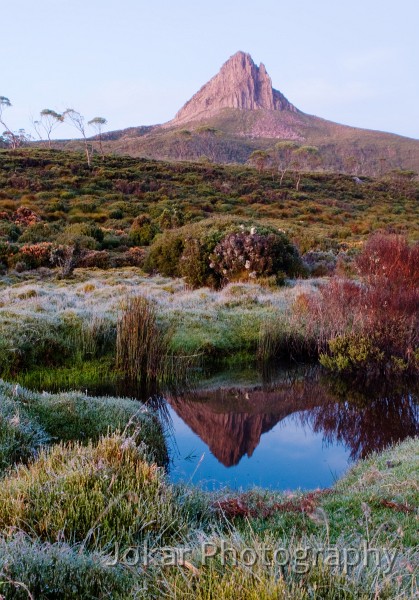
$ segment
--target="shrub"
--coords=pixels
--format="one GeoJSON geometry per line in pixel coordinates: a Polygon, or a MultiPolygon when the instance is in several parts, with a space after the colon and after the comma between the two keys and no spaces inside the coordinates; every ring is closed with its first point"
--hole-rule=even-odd
{"type": "Polygon", "coordinates": [[[179,264],[184,248],[184,237],[178,233],[169,232],[164,234],[158,235],[156,239],[152,245],[145,261],[144,267],[147,272],[159,272],[162,276],[175,277],[180,276],[180,271],[179,264]]]}
{"type": "Polygon", "coordinates": [[[85,255],[81,256],[76,265],[81,268],[93,268],[106,269],[110,266],[110,261],[109,252],[103,250],[99,251],[95,250],[90,250],[85,252],[85,255]]]}
{"type": "Polygon", "coordinates": [[[399,376],[405,374],[419,373],[419,244],[409,246],[403,237],[378,235],[371,238],[356,261],[360,282],[356,283],[344,279],[332,281],[320,289],[319,296],[310,299],[309,319],[313,327],[318,327],[319,350],[323,352],[321,362],[327,368],[344,373],[368,374],[377,377],[399,376]]]}
{"type": "Polygon", "coordinates": [[[357,259],[356,263],[358,268],[359,274],[373,284],[378,285],[380,282],[394,289],[405,288],[412,289],[416,291],[419,286],[419,242],[413,245],[409,245],[405,237],[397,235],[386,235],[380,233],[370,237],[366,243],[362,252],[357,259]]]}
{"type": "Polygon", "coordinates": [[[337,265],[337,257],[333,252],[315,251],[310,251],[302,256],[303,264],[310,274],[312,276],[327,276],[333,274],[337,265]]]}
{"type": "Polygon", "coordinates": [[[102,230],[94,224],[84,223],[76,223],[66,226],[62,233],[57,236],[57,242],[62,245],[73,246],[77,245],[81,248],[94,250],[98,248],[98,246],[103,240],[104,235],[102,230]]]}
{"type": "Polygon", "coordinates": [[[17,241],[20,235],[21,231],[19,227],[16,224],[5,221],[0,220],[0,238],[6,241],[13,242],[17,241]]]}
{"type": "Polygon", "coordinates": [[[32,210],[26,207],[20,206],[13,215],[13,219],[16,224],[26,226],[33,226],[41,220],[39,216],[32,210]]]}
{"type": "Polygon", "coordinates": [[[216,243],[222,234],[215,232],[206,236],[202,239],[190,238],[186,239],[182,255],[180,259],[179,271],[181,276],[185,277],[186,282],[191,286],[195,288],[206,286],[214,288],[220,287],[222,279],[220,275],[211,268],[211,262],[210,257],[216,243]]]}
{"type": "Polygon", "coordinates": [[[283,233],[257,233],[255,228],[251,228],[249,232],[245,231],[230,233],[215,247],[211,265],[215,272],[228,281],[240,278],[252,278],[275,275],[280,280],[286,275],[292,276],[302,271],[302,264],[297,250],[289,241],[283,233]]]}
{"type": "Polygon", "coordinates": [[[260,226],[258,235],[250,225],[243,225],[236,219],[213,219],[184,227],[157,237],[150,249],[144,267],[149,272],[157,271],[166,276],[183,276],[188,284],[193,287],[208,286],[218,288],[222,281],[226,282],[231,278],[249,277],[249,272],[254,277],[276,275],[279,281],[286,275],[292,276],[303,272],[301,260],[297,250],[283,233],[272,227],[260,226]]]}
{"type": "Polygon", "coordinates": [[[51,242],[39,242],[41,243],[26,244],[20,248],[19,253],[15,257],[16,260],[20,259],[26,264],[28,268],[37,268],[43,266],[51,266],[51,256],[53,245],[51,242]]]}
{"type": "Polygon", "coordinates": [[[57,229],[47,223],[37,222],[26,229],[20,237],[18,242],[22,243],[27,244],[51,241],[55,236],[57,232],[57,229]]]}
{"type": "Polygon", "coordinates": [[[138,246],[145,246],[150,244],[155,236],[158,232],[158,228],[152,221],[149,215],[144,214],[137,217],[132,224],[129,233],[129,238],[133,245],[138,246]]]}

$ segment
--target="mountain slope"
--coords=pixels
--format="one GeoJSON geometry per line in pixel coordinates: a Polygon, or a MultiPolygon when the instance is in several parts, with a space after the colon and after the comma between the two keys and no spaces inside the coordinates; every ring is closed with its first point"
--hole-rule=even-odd
{"type": "Polygon", "coordinates": [[[223,65],[220,71],[189,100],[169,123],[148,127],[135,127],[104,135],[108,151],[160,159],[195,160],[204,157],[214,162],[246,162],[253,151],[272,149],[279,140],[289,140],[302,145],[312,145],[319,147],[323,168],[340,171],[349,171],[362,175],[377,175],[395,168],[419,170],[419,141],[388,133],[360,129],[339,124],[304,113],[296,107],[279,91],[274,88],[264,65],[257,66],[249,54],[238,52],[223,65]]]}

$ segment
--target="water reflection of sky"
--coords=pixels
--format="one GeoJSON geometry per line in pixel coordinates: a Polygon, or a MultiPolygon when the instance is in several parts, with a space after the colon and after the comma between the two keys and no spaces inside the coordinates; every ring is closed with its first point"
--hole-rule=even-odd
{"type": "Polygon", "coordinates": [[[172,451],[171,480],[176,481],[190,481],[198,483],[207,489],[217,489],[224,486],[247,489],[256,486],[285,490],[298,488],[311,489],[327,487],[343,474],[350,464],[350,452],[342,443],[324,444],[322,433],[315,433],[309,425],[304,425],[294,415],[287,417],[261,436],[260,441],[251,458],[244,455],[236,466],[225,467],[211,452],[208,447],[170,407],[170,414],[173,421],[173,428],[172,451]]]}

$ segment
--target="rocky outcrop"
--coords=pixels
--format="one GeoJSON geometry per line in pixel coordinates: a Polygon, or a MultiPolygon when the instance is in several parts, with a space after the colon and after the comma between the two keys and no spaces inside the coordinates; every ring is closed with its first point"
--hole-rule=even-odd
{"type": "Polygon", "coordinates": [[[263,63],[258,67],[253,61],[249,54],[242,52],[236,52],[222,67],[219,73],[200,89],[183,107],[177,114],[171,124],[178,125],[184,123],[214,116],[223,109],[228,108],[247,110],[257,110],[262,109],[276,111],[282,111],[299,112],[279,91],[273,89],[271,80],[263,63]]]}

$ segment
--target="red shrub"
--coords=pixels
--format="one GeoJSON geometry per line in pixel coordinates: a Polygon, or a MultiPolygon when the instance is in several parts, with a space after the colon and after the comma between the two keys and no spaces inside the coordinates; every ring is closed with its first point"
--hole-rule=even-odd
{"type": "Polygon", "coordinates": [[[331,369],[343,372],[362,372],[381,376],[390,374],[415,373],[419,371],[419,243],[410,247],[404,237],[392,235],[375,235],[367,243],[357,262],[359,281],[355,282],[347,279],[333,279],[320,289],[320,293],[309,298],[308,307],[307,329],[311,335],[317,337],[319,351],[327,353],[321,357],[322,364],[331,369]]]}
{"type": "Polygon", "coordinates": [[[392,235],[376,234],[369,239],[356,262],[360,276],[365,278],[374,285],[378,285],[378,281],[385,283],[393,288],[417,288],[419,285],[419,243],[410,246],[405,237],[397,235],[392,235]]]}

